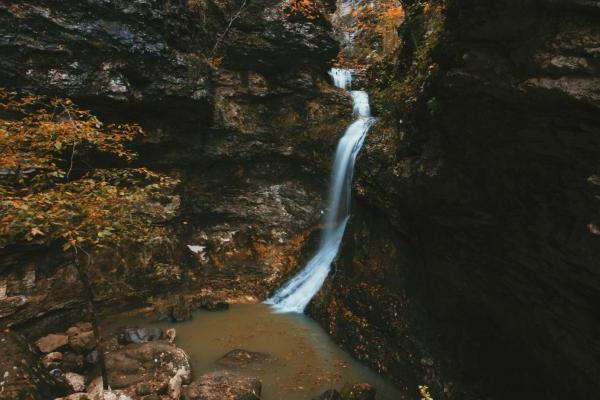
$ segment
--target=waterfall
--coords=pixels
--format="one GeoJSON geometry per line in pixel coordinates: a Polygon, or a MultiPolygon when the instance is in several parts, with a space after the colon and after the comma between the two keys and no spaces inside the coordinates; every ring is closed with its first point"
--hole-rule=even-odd
{"type": "MultiPolygon", "coordinates": [[[[320,289],[329,273],[333,261],[337,255],[350,214],[351,188],[355,160],[362,146],[367,133],[376,120],[371,116],[368,93],[362,91],[351,91],[354,114],[357,118],[348,128],[338,143],[331,175],[327,213],[325,219],[325,227],[317,253],[313,257],[302,270],[275,293],[266,303],[272,305],[277,312],[295,312],[302,313],[309,302],[320,289]]],[[[352,70],[334,68],[329,72],[336,86],[343,89],[349,89],[352,82],[352,70]]]]}

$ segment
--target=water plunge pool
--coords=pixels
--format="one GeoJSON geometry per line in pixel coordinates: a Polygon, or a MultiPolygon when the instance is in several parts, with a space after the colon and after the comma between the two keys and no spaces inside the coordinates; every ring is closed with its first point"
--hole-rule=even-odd
{"type": "Polygon", "coordinates": [[[244,305],[232,305],[229,310],[219,312],[197,311],[191,321],[177,324],[165,323],[154,324],[164,330],[174,327],[177,332],[176,344],[187,352],[191,358],[194,377],[198,377],[204,373],[226,369],[216,361],[233,349],[240,349],[268,354],[272,358],[232,370],[246,376],[257,377],[262,381],[262,400],[306,400],[318,395],[328,389],[334,388],[340,390],[344,383],[358,383],[367,382],[377,388],[377,400],[396,400],[401,398],[400,392],[392,385],[370,369],[356,361],[334,343],[320,325],[305,315],[296,313],[282,314],[274,313],[266,304],[246,304],[244,305]]]}

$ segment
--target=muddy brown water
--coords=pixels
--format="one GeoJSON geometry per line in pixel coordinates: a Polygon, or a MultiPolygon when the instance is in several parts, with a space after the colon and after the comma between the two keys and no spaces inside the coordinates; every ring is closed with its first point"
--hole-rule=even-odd
{"type": "Polygon", "coordinates": [[[214,312],[200,311],[195,313],[191,321],[177,324],[163,323],[153,324],[165,330],[174,326],[177,332],[176,344],[187,352],[191,358],[194,376],[197,377],[205,373],[225,369],[215,362],[230,350],[239,349],[265,353],[272,356],[270,360],[234,370],[244,375],[258,377],[262,382],[262,400],[306,400],[318,395],[328,389],[335,388],[340,389],[346,383],[368,382],[377,388],[377,400],[396,400],[401,398],[400,391],[376,373],[358,362],[336,345],[318,323],[303,314],[276,314],[265,304],[247,304],[243,305],[232,305],[228,311],[214,312]]]}

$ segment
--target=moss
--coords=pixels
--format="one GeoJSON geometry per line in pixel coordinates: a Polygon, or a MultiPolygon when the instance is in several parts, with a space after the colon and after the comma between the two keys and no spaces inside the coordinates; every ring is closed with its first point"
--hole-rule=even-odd
{"type": "Polygon", "coordinates": [[[380,77],[377,87],[373,91],[373,104],[385,121],[391,123],[395,121],[411,119],[418,115],[421,108],[434,113],[437,109],[435,101],[429,100],[424,95],[428,83],[436,77],[439,69],[434,56],[440,43],[444,27],[445,18],[440,8],[436,8],[435,11],[424,12],[424,7],[411,9],[400,29],[402,33],[404,44],[394,58],[389,59],[377,66],[369,73],[380,77]]]}

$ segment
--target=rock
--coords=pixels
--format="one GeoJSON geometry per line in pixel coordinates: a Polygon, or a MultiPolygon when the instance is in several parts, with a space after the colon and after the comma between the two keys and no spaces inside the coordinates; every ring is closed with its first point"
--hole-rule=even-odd
{"type": "Polygon", "coordinates": [[[103,400],[101,397],[97,396],[95,397],[90,395],[86,393],[73,393],[63,398],[58,398],[53,400],[103,400]]]}
{"type": "MultiPolygon", "coordinates": [[[[135,400],[124,392],[117,390],[113,391],[104,391],[101,396],[99,400],[135,400]]],[[[98,399],[94,399],[92,400],[96,400],[98,399]]]]}
{"type": "Polygon", "coordinates": [[[334,389],[330,389],[318,396],[313,398],[313,400],[344,400],[341,395],[338,391],[334,389]]]}
{"type": "Polygon", "coordinates": [[[48,370],[50,370],[58,368],[61,366],[63,358],[63,354],[59,352],[51,352],[42,357],[41,362],[44,368],[48,370]]]}
{"type": "Polygon", "coordinates": [[[181,322],[191,320],[192,316],[192,309],[190,303],[186,302],[185,298],[181,295],[174,298],[169,298],[161,301],[155,306],[158,314],[158,321],[181,322]]]}
{"type": "Polygon", "coordinates": [[[376,391],[374,387],[368,383],[359,383],[353,385],[345,384],[341,391],[341,397],[345,400],[375,400],[376,391]]]}
{"type": "Polygon", "coordinates": [[[219,371],[203,375],[197,380],[184,389],[184,400],[259,400],[261,393],[261,384],[260,379],[241,376],[222,371],[219,371]]]}
{"type": "Polygon", "coordinates": [[[164,342],[154,341],[141,344],[130,344],[120,349],[106,354],[106,361],[110,388],[121,389],[143,383],[149,384],[154,392],[160,393],[162,388],[168,392],[169,388],[168,382],[175,376],[179,376],[183,385],[190,381],[191,375],[190,361],[186,353],[182,349],[164,342]]]}
{"type": "Polygon", "coordinates": [[[119,333],[118,337],[119,343],[123,344],[136,343],[145,343],[147,342],[161,339],[163,335],[162,329],[155,327],[144,327],[142,328],[125,328],[119,333]]]}
{"type": "Polygon", "coordinates": [[[174,343],[176,336],[176,330],[173,328],[169,328],[166,332],[166,336],[167,338],[170,343],[174,343]]]}
{"type": "Polygon", "coordinates": [[[81,392],[85,390],[86,389],[85,382],[85,377],[79,374],[71,372],[68,372],[64,374],[64,378],[70,388],[75,392],[81,392]]]}
{"type": "Polygon", "coordinates": [[[254,352],[241,349],[236,349],[227,353],[216,362],[223,367],[232,368],[244,368],[250,365],[267,361],[271,360],[272,356],[268,354],[258,352],[254,352]]]}
{"type": "Polygon", "coordinates": [[[98,361],[98,353],[97,349],[95,349],[93,350],[85,356],[85,362],[92,365],[96,364],[98,361]]]}
{"type": "Polygon", "coordinates": [[[79,372],[84,368],[85,359],[83,355],[74,353],[66,353],[63,357],[61,367],[62,371],[68,371],[79,372]]]}
{"type": "Polygon", "coordinates": [[[226,302],[222,301],[218,301],[207,299],[205,299],[200,302],[198,306],[202,309],[209,311],[224,311],[229,309],[229,304],[226,302]]]}
{"type": "Polygon", "coordinates": [[[40,365],[38,356],[33,353],[25,341],[21,336],[11,332],[0,332],[0,400],[44,400],[54,398],[56,388],[51,380],[47,376],[40,365]]]}
{"type": "Polygon", "coordinates": [[[140,396],[144,396],[152,394],[152,389],[150,385],[147,383],[143,382],[139,384],[138,384],[135,389],[135,393],[140,396]]]}
{"type": "Polygon", "coordinates": [[[53,352],[67,345],[68,343],[68,336],[63,334],[51,334],[43,337],[36,341],[36,345],[42,353],[48,353],[53,352]]]}
{"type": "Polygon", "coordinates": [[[103,381],[101,376],[94,378],[88,385],[86,389],[86,393],[91,396],[98,396],[102,395],[103,391],[103,381]]]}
{"type": "Polygon", "coordinates": [[[86,353],[94,349],[96,345],[96,341],[94,333],[92,329],[92,325],[88,323],[82,323],[67,329],[68,340],[69,346],[75,351],[79,353],[86,353]]]}
{"type": "Polygon", "coordinates": [[[168,392],[170,397],[175,400],[180,399],[181,395],[183,381],[189,377],[189,371],[188,371],[183,368],[177,371],[175,375],[169,380],[168,385],[168,392]]]}
{"type": "Polygon", "coordinates": [[[191,312],[191,308],[189,304],[185,300],[182,295],[177,298],[177,303],[170,308],[170,315],[173,322],[182,322],[191,320],[192,317],[191,312]]]}

